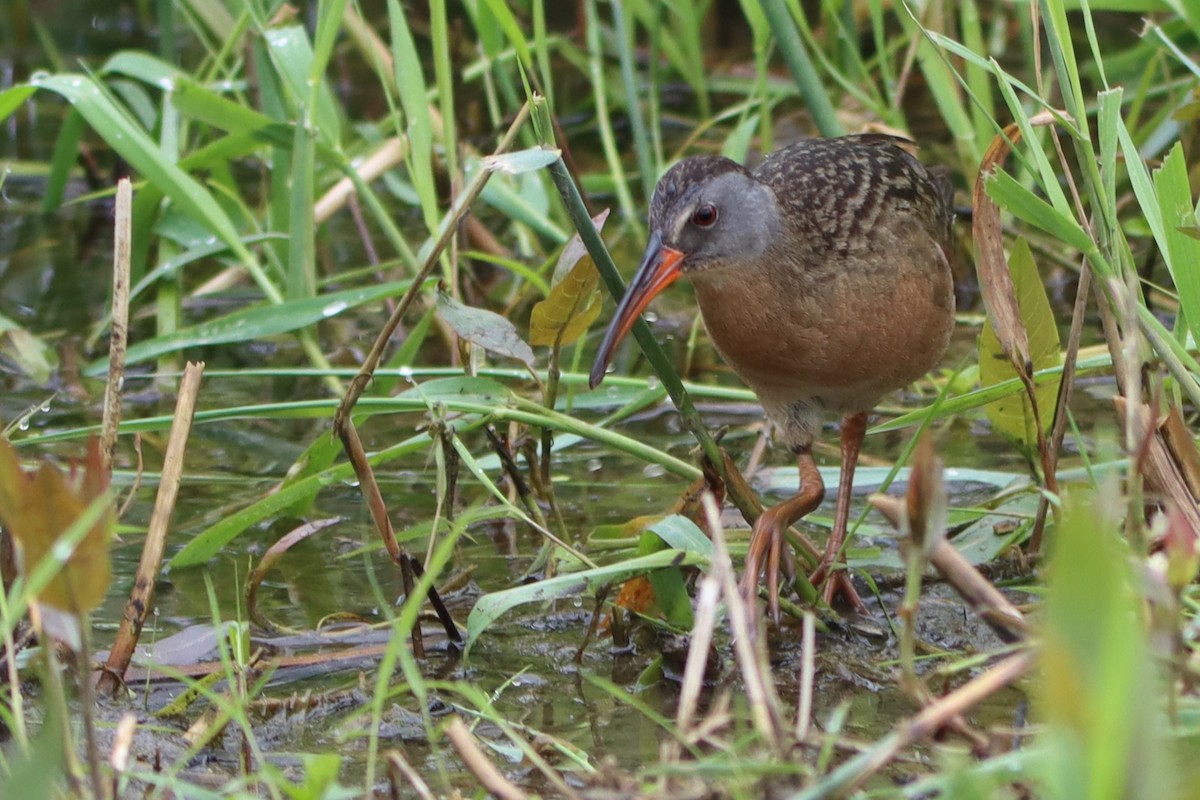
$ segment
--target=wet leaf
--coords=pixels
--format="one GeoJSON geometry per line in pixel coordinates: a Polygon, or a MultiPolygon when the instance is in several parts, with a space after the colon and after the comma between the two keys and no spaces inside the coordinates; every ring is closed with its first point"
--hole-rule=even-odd
{"type": "Polygon", "coordinates": [[[535,359],[532,349],[521,337],[514,325],[502,316],[486,310],[468,306],[443,293],[439,293],[438,307],[443,320],[462,338],[493,353],[519,360],[531,366],[535,359]]]}
{"type": "Polygon", "coordinates": [[[522,604],[577,597],[584,593],[594,592],[605,585],[621,581],[661,568],[687,566],[707,566],[710,557],[697,551],[685,552],[671,549],[601,567],[563,575],[534,583],[485,595],[478,600],[468,617],[465,658],[481,634],[506,612],[522,604]]]}
{"type": "MultiPolygon", "coordinates": [[[[1008,259],[1018,314],[1017,322],[1028,333],[1028,352],[1034,371],[1055,367],[1061,362],[1060,343],[1055,319],[1027,242],[1018,238],[1008,259]]],[[[1036,449],[1038,436],[1031,403],[1026,393],[1022,392],[986,404],[985,412],[995,428],[1031,453],[1036,449]]],[[[981,385],[987,387],[1015,377],[1017,373],[999,340],[990,317],[985,323],[979,339],[979,364],[981,385]]],[[[1057,380],[1036,386],[1038,412],[1043,426],[1048,426],[1052,419],[1059,384],[1057,380]]]]}
{"type": "MultiPolygon", "coordinates": [[[[599,273],[577,233],[564,248],[555,267],[551,291],[546,298],[533,307],[530,322],[530,343],[539,346],[571,345],[584,334],[599,315],[603,305],[603,298],[598,289],[599,273]]],[[[599,233],[610,213],[607,209],[592,219],[593,226],[599,233]]]]}
{"type": "Polygon", "coordinates": [[[694,521],[680,514],[672,514],[650,524],[641,538],[644,545],[646,534],[652,534],[667,547],[690,552],[698,552],[708,557],[712,556],[713,549],[711,541],[697,525],[694,521]]]}
{"type": "Polygon", "coordinates": [[[561,154],[561,150],[535,147],[515,152],[488,156],[482,159],[482,163],[485,168],[494,172],[501,172],[514,175],[538,170],[548,166],[556,161],[561,154]]]}
{"type": "Polygon", "coordinates": [[[49,633],[78,648],[78,616],[96,607],[104,597],[111,579],[109,548],[116,518],[110,505],[73,548],[63,546],[63,536],[94,502],[103,502],[108,490],[108,478],[101,466],[100,441],[94,437],[89,440],[86,460],[81,470],[75,469],[69,477],[52,464],[43,463],[34,471],[23,470],[14,449],[6,440],[0,439],[0,520],[12,536],[18,552],[20,569],[27,578],[45,561],[58,561],[61,565],[56,575],[38,592],[37,601],[42,607],[42,620],[49,633]]]}
{"type": "Polygon", "coordinates": [[[396,396],[397,400],[413,397],[419,398],[429,404],[445,401],[466,401],[493,406],[510,402],[511,392],[505,385],[491,378],[460,375],[442,378],[433,378],[415,385],[396,396]]]}
{"type": "MultiPolygon", "coordinates": [[[[712,557],[712,543],[693,521],[681,515],[671,515],[651,524],[640,538],[638,551],[640,555],[646,555],[666,549],[700,552],[712,557]]],[[[690,597],[687,590],[686,575],[681,567],[674,566],[652,571],[646,577],[653,588],[655,597],[666,621],[681,630],[690,630],[694,622],[690,597]]]]}
{"type": "MultiPolygon", "coordinates": [[[[301,329],[338,315],[354,307],[386,297],[399,295],[410,285],[410,281],[399,281],[345,290],[268,305],[254,305],[175,332],[131,345],[126,354],[126,364],[137,363],[191,347],[199,347],[264,338],[301,329]]],[[[108,356],[90,363],[83,373],[91,377],[107,370],[108,356]]]]}

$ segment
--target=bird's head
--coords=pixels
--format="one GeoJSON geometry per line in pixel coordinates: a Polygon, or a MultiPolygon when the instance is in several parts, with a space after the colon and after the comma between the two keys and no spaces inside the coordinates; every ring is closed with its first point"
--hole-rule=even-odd
{"type": "Polygon", "coordinates": [[[594,361],[589,383],[593,388],[600,383],[616,348],[650,301],[683,274],[693,277],[725,277],[755,268],[781,227],[779,208],[772,190],[735,161],[719,156],[700,156],[683,160],[666,172],[655,187],[649,214],[650,237],[641,262],[622,299],[594,361]]]}

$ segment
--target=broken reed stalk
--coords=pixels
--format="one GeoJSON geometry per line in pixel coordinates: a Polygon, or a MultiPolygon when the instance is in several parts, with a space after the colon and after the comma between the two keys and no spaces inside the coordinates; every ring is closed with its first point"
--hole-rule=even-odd
{"type": "MultiPolygon", "coordinates": [[[[342,442],[345,453],[352,465],[375,526],[394,563],[399,564],[406,597],[410,596],[415,583],[414,574],[419,574],[420,565],[396,540],[384,500],[351,416],[352,411],[375,373],[390,339],[421,290],[456,231],[461,220],[481,193],[492,172],[482,168],[473,178],[442,223],[437,239],[408,289],[381,330],[362,366],[350,383],[335,415],[332,429],[342,442]]],[[[461,640],[458,631],[435,588],[431,586],[427,595],[449,637],[456,641],[461,640]]],[[[502,154],[510,148],[529,116],[530,105],[526,103],[496,147],[494,154],[502,154]]],[[[415,625],[411,634],[414,657],[425,657],[419,624],[415,625]]]]}
{"type": "Polygon", "coordinates": [[[132,188],[129,178],[123,178],[118,181],[115,201],[113,273],[113,290],[108,371],[104,397],[100,442],[101,465],[105,474],[111,477],[121,415],[121,394],[123,383],[128,336],[132,239],[132,188]]]}
{"type": "Polygon", "coordinates": [[[123,677],[128,667],[153,598],[154,583],[160,572],[166,537],[181,481],[186,448],[204,368],[203,362],[187,364],[181,382],[163,464],[161,478],[133,588],[125,607],[120,626],[106,665],[97,682],[99,690],[116,692],[123,684],[123,677]]]}
{"type": "Polygon", "coordinates": [[[806,739],[812,725],[812,717],[815,675],[815,617],[809,610],[803,613],[801,649],[802,661],[799,679],[797,710],[795,725],[795,739],[802,742],[806,739]]]}

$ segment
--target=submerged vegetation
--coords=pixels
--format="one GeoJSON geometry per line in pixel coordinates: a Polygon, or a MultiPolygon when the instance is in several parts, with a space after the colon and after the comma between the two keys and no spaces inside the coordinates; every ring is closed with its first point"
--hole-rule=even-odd
{"type": "MultiPolygon", "coordinates": [[[[1200,211],[1200,12],[1190,0],[854,3],[477,0],[372,4],[186,0],[95,11],[135,43],[73,51],[81,36],[33,0],[5,8],[0,154],[7,220],[0,224],[0,526],[0,796],[593,796],[1184,797],[1195,793],[1200,714],[1197,644],[1200,460],[1193,431],[1200,400],[1200,211]],[[771,449],[753,398],[719,362],[682,288],[662,297],[654,326],[639,323],[602,389],[586,388],[601,324],[647,234],[645,212],[658,175],[683,155],[717,152],[746,163],[796,138],[866,130],[908,136],[955,177],[958,327],[942,368],[877,410],[856,484],[877,491],[854,510],[847,563],[873,613],[848,617],[822,606],[803,578],[783,598],[784,621],[768,625],[734,588],[760,500],[796,487],[790,455],[771,449]]],[[[825,507],[793,530],[798,560],[829,525],[825,507]]]]}

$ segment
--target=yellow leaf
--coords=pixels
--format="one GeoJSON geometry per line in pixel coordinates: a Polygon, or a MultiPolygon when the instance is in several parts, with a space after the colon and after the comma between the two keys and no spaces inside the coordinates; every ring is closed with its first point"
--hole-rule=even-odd
{"type": "Polygon", "coordinates": [[[550,294],[533,307],[530,323],[530,343],[536,346],[564,346],[572,344],[584,334],[600,313],[602,306],[602,299],[598,289],[598,273],[590,257],[584,255],[562,280],[552,288],[550,294]]]}
{"type": "MultiPolygon", "coordinates": [[[[530,322],[530,343],[536,346],[564,346],[572,344],[584,335],[601,311],[603,300],[598,290],[599,274],[577,233],[565,246],[556,265],[553,284],[549,295],[533,307],[530,322]]],[[[601,230],[610,212],[606,210],[592,219],[597,231],[601,230]]]]}

